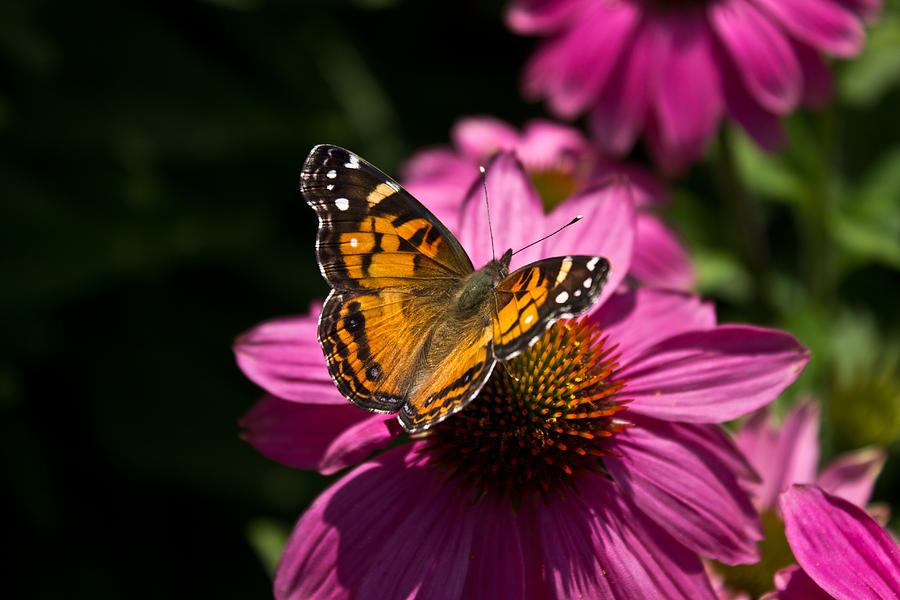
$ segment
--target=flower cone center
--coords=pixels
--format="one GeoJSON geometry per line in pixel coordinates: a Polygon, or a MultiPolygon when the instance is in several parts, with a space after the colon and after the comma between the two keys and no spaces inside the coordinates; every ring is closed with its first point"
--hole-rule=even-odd
{"type": "Polygon", "coordinates": [[[437,458],[437,463],[452,470],[454,475],[464,477],[483,493],[490,489],[517,496],[530,491],[548,492],[561,486],[570,486],[586,471],[602,471],[600,457],[614,453],[607,448],[610,437],[630,425],[614,416],[625,406],[616,396],[626,382],[614,378],[617,366],[614,348],[607,348],[600,332],[584,321],[559,321],[536,343],[517,357],[496,366],[490,378],[478,396],[462,411],[442,422],[429,432],[427,450],[437,458]]]}

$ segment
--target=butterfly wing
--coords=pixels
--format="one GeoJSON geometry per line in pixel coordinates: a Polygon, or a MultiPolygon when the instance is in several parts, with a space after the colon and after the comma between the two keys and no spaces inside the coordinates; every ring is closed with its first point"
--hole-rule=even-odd
{"type": "Polygon", "coordinates": [[[593,256],[567,256],[541,260],[516,270],[500,282],[496,291],[497,311],[493,321],[494,355],[500,360],[506,360],[515,356],[530,346],[557,320],[582,314],[597,300],[609,274],[609,263],[605,258],[593,256]]]}
{"type": "Polygon", "coordinates": [[[489,311],[483,311],[462,322],[451,311],[452,297],[473,270],[470,260],[454,236],[425,207],[382,172],[354,154],[336,146],[315,146],[304,165],[300,190],[319,216],[317,256],[323,276],[333,289],[323,307],[319,323],[319,337],[331,375],[341,393],[357,405],[371,411],[391,413],[400,411],[400,420],[409,431],[421,431],[463,407],[480,390],[494,365],[489,311]]]}
{"type": "Polygon", "coordinates": [[[329,145],[318,145],[312,150],[303,167],[301,178],[301,190],[308,203],[316,212],[319,218],[316,252],[322,274],[331,287],[337,290],[376,290],[395,289],[417,294],[429,294],[441,288],[435,282],[454,282],[473,270],[471,262],[457,240],[436,217],[392,179],[358,156],[342,148],[329,145]]]}

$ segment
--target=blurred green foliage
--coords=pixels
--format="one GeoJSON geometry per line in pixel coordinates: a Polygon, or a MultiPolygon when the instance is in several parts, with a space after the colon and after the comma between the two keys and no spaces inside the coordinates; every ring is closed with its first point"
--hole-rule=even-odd
{"type": "MultiPolygon", "coordinates": [[[[314,218],[297,193],[299,167],[312,144],[329,141],[352,148],[390,172],[417,147],[445,142],[452,122],[464,115],[487,113],[520,124],[544,111],[521,100],[517,87],[520,68],[534,44],[503,29],[501,2],[324,1],[244,0],[93,2],[8,0],[0,5],[0,276],[1,331],[0,400],[4,478],[14,510],[9,539],[16,539],[10,587],[30,590],[31,597],[267,597],[275,559],[292,522],[330,479],[273,465],[238,439],[237,419],[260,393],[235,367],[229,347],[233,336],[268,317],[305,311],[310,301],[326,293],[313,259],[314,218]]],[[[674,201],[664,212],[684,237],[698,264],[701,292],[717,301],[722,319],[784,327],[813,349],[811,366],[780,403],[787,406],[798,393],[811,393],[826,403],[825,454],[870,443],[887,444],[892,454],[876,495],[897,507],[900,319],[900,143],[896,110],[900,97],[900,12],[892,1],[860,59],[836,65],[837,102],[824,110],[800,112],[789,120],[790,145],[777,155],[765,155],[733,131],[706,162],[675,183],[674,201]],[[720,180],[725,167],[738,176],[761,224],[763,252],[751,262],[722,224],[730,219],[720,180]]]]}

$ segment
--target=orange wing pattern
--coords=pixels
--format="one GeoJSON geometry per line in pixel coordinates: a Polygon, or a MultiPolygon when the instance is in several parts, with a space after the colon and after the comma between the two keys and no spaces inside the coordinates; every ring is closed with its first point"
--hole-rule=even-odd
{"type": "Polygon", "coordinates": [[[400,289],[419,294],[436,293],[473,270],[470,260],[454,236],[440,223],[438,219],[387,175],[349,151],[333,146],[319,145],[312,150],[304,165],[301,178],[301,191],[318,216],[317,257],[322,274],[332,288],[340,290],[361,290],[400,289]]]}
{"type": "Polygon", "coordinates": [[[496,292],[497,312],[493,322],[494,355],[500,360],[506,360],[515,356],[530,346],[554,323],[561,318],[573,317],[585,312],[598,298],[609,272],[609,263],[604,258],[593,256],[569,256],[544,259],[518,269],[499,283],[496,292]]]}

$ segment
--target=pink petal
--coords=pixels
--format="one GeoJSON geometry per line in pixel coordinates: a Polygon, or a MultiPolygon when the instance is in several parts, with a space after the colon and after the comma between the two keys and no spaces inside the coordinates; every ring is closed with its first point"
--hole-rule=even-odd
{"type": "Polygon", "coordinates": [[[687,332],[668,339],[650,348],[624,366],[620,376],[629,382],[624,393],[632,400],[628,410],[662,419],[692,422],[723,422],[746,414],[770,402],[799,375],[809,358],[809,351],[792,336],[781,331],[738,325],[724,325],[708,331],[687,332]]]}
{"type": "Polygon", "coordinates": [[[844,6],[859,14],[868,22],[873,22],[881,15],[882,9],[882,0],[837,0],[844,6]]]}
{"type": "Polygon", "coordinates": [[[671,198],[665,185],[660,179],[644,167],[631,163],[622,162],[617,160],[598,157],[595,167],[595,173],[591,183],[595,185],[607,184],[611,180],[617,178],[626,178],[630,186],[634,202],[637,208],[657,207],[668,204],[671,198]]]}
{"type": "Polygon", "coordinates": [[[702,565],[694,553],[686,549],[648,517],[625,500],[610,483],[601,477],[590,477],[580,481],[580,494],[570,494],[563,498],[552,498],[537,516],[537,529],[543,555],[543,566],[555,598],[607,598],[611,599],[652,598],[704,600],[715,598],[702,565]]]}
{"type": "Polygon", "coordinates": [[[454,144],[469,161],[477,164],[483,161],[498,151],[514,151],[519,143],[519,133],[512,126],[497,118],[486,116],[462,118],[452,127],[451,136],[454,144]]]}
{"type": "Polygon", "coordinates": [[[859,53],[864,42],[865,34],[860,19],[849,10],[831,0],[793,0],[789,2],[782,0],[753,0],[781,23],[785,29],[802,41],[824,52],[843,57],[850,57],[859,53]]]}
{"type": "Polygon", "coordinates": [[[886,460],[886,453],[880,448],[868,448],[840,455],[825,468],[816,481],[817,485],[830,494],[840,497],[861,507],[868,503],[875,483],[886,460]]]}
{"type": "Polygon", "coordinates": [[[764,479],[755,494],[759,506],[767,508],[775,507],[779,494],[794,484],[811,483],[815,481],[819,456],[818,436],[819,432],[819,410],[817,404],[810,402],[798,402],[791,409],[777,433],[774,450],[769,463],[765,464],[752,463],[764,479]]]}
{"type": "Polygon", "coordinates": [[[513,30],[521,34],[531,34],[545,32],[554,30],[569,20],[585,2],[581,0],[518,0],[511,3],[506,14],[506,24],[513,30]]]}
{"type": "Polygon", "coordinates": [[[385,415],[372,415],[348,403],[341,405],[319,405],[294,402],[267,395],[255,404],[241,419],[240,425],[246,430],[241,437],[267,457],[290,466],[303,469],[315,469],[324,474],[330,474],[361,461],[373,451],[388,445],[394,436],[388,428],[385,415]]]}
{"type": "Polygon", "coordinates": [[[704,428],[716,430],[713,426],[684,425],[643,418],[633,420],[635,426],[616,436],[613,447],[622,456],[605,458],[604,462],[614,480],[642,511],[653,518],[676,539],[689,548],[705,557],[714,558],[727,564],[752,563],[760,560],[756,544],[763,536],[758,515],[731,468],[732,463],[741,463],[740,452],[729,442],[711,451],[696,443],[697,438],[707,443],[716,438],[699,431],[704,428]],[[730,455],[727,460],[719,460],[722,454],[730,455]]]}
{"type": "Polygon", "coordinates": [[[738,73],[758,103],[769,111],[780,114],[784,114],[794,109],[800,100],[803,82],[800,65],[789,41],[768,17],[747,0],[727,0],[709,5],[710,20],[722,43],[728,49],[738,68],[738,73]]]}
{"type": "Polygon", "coordinates": [[[646,285],[685,290],[689,290],[695,284],[695,273],[690,257],[672,230],[665,225],[658,217],[645,213],[639,213],[637,219],[637,234],[630,274],[637,280],[646,285]]]}
{"type": "Polygon", "coordinates": [[[796,565],[792,565],[777,572],[774,579],[778,592],[765,595],[759,600],[833,600],[833,598],[812,581],[806,573],[796,565]]]}
{"type": "Polygon", "coordinates": [[[275,595],[278,600],[316,598],[362,598],[459,597],[468,565],[474,521],[463,517],[468,503],[438,470],[422,466],[415,454],[420,445],[414,444],[392,450],[356,468],[324,492],[298,521],[282,555],[275,577],[275,595]]]}
{"type": "Polygon", "coordinates": [[[648,348],[668,338],[688,331],[712,329],[717,324],[713,303],[702,302],[698,297],[678,292],[644,288],[636,290],[620,290],[609,298],[592,316],[592,322],[609,336],[608,345],[617,345],[620,365],[629,365],[648,348]]]}
{"type": "Polygon", "coordinates": [[[586,140],[577,129],[547,120],[541,119],[535,119],[526,123],[521,140],[516,148],[516,153],[525,165],[529,172],[564,168],[567,162],[574,162],[593,158],[593,152],[586,140]]]}
{"type": "Polygon", "coordinates": [[[469,161],[462,158],[451,148],[444,146],[437,146],[418,151],[403,164],[400,169],[404,186],[409,182],[423,179],[442,178],[449,178],[447,174],[454,174],[460,171],[477,173],[477,169],[469,161]]]}
{"type": "Polygon", "coordinates": [[[468,600],[494,600],[500,598],[524,598],[540,597],[543,590],[528,589],[526,582],[535,570],[531,566],[535,556],[524,554],[520,532],[523,519],[515,514],[511,503],[504,500],[497,502],[492,499],[485,499],[471,507],[472,517],[478,524],[475,529],[465,584],[460,598],[468,600]]]}
{"type": "Polygon", "coordinates": [[[678,171],[701,155],[710,139],[716,134],[723,107],[718,68],[713,57],[715,51],[712,34],[705,21],[703,13],[686,9],[659,14],[659,19],[665,19],[670,35],[666,61],[661,69],[661,77],[655,98],[653,127],[648,131],[648,141],[655,158],[667,170],[678,171]]]}
{"type": "Polygon", "coordinates": [[[650,100],[656,95],[660,69],[654,67],[663,63],[668,36],[659,32],[661,24],[654,19],[640,24],[633,38],[631,47],[627,49],[607,85],[598,98],[590,114],[590,128],[595,140],[601,148],[613,155],[623,155],[630,150],[647,120],[650,100]]]}
{"type": "Polygon", "coordinates": [[[569,29],[541,45],[529,61],[525,69],[524,86],[526,95],[532,97],[545,96],[556,115],[570,119],[580,113],[594,101],[606,83],[640,15],[638,7],[632,3],[608,5],[598,3],[581,13],[577,22],[569,29]]]}
{"type": "Polygon", "coordinates": [[[832,77],[828,66],[819,54],[804,44],[794,41],[793,45],[795,53],[799,59],[803,74],[804,87],[803,92],[803,102],[808,105],[819,107],[824,106],[832,97],[832,77]]]}
{"type": "Polygon", "coordinates": [[[814,486],[794,486],[782,495],[779,504],[785,521],[785,535],[800,566],[820,587],[835,598],[853,600],[900,598],[900,548],[890,537],[864,510],[845,500],[828,494],[814,486]]]}
{"type": "Polygon", "coordinates": [[[726,111],[747,133],[758,144],[765,150],[772,152],[784,144],[785,135],[778,116],[759,105],[737,76],[728,76],[736,71],[736,67],[723,50],[717,57],[723,77],[723,94],[726,111]]]}
{"type": "Polygon", "coordinates": [[[311,309],[311,316],[280,318],[263,323],[238,337],[233,347],[238,365],[248,378],[271,394],[288,400],[313,404],[346,404],[346,400],[337,390],[327,370],[325,358],[317,337],[317,324],[320,305],[314,305],[311,309]]]}
{"type": "MultiPolygon", "coordinates": [[[[499,153],[490,160],[486,168],[488,196],[492,218],[493,236],[497,258],[508,248],[519,249],[540,237],[540,228],[535,232],[535,223],[543,220],[543,210],[538,194],[521,164],[512,153],[499,153]]],[[[484,191],[481,185],[473,185],[463,205],[459,241],[468,253],[475,267],[479,268],[494,258],[491,249],[491,234],[485,202],[484,191]]],[[[531,249],[516,257],[524,264],[540,257],[535,250],[531,249]]]]}
{"type": "MultiPolygon", "coordinates": [[[[597,302],[598,306],[616,290],[629,271],[635,235],[635,211],[629,188],[621,181],[614,181],[605,186],[584,192],[560,204],[546,219],[542,234],[547,234],[564,225],[580,214],[584,217],[580,222],[547,239],[539,250],[539,256],[553,256],[577,254],[604,256],[610,263],[610,273],[606,284],[597,302]]],[[[524,260],[517,254],[516,259],[524,260]]]]}

